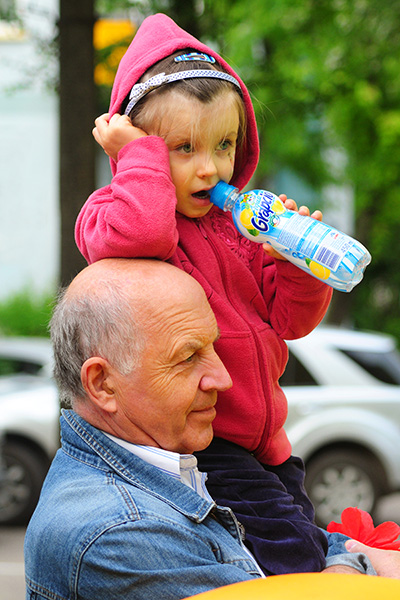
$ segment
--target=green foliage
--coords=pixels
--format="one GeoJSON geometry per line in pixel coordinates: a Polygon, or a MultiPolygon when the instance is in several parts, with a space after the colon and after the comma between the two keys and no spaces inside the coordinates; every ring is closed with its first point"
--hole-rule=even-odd
{"type": "Polygon", "coordinates": [[[28,290],[19,293],[5,301],[0,303],[0,335],[6,335],[37,336],[44,337],[48,336],[48,327],[55,299],[53,295],[49,294],[34,298],[28,290]]]}
{"type": "Polygon", "coordinates": [[[9,0],[0,0],[0,20],[10,21],[17,22],[18,18],[16,8],[15,1],[9,0]]]}
{"type": "MultiPolygon", "coordinates": [[[[236,0],[225,14],[224,51],[230,61],[235,64],[252,92],[259,125],[262,153],[257,175],[259,180],[273,180],[276,173],[288,167],[317,190],[332,179],[337,184],[350,184],[354,190],[356,219],[355,235],[370,249],[373,259],[366,272],[364,281],[351,294],[351,300],[341,293],[336,299],[331,319],[351,320],[360,327],[380,329],[397,335],[400,341],[399,291],[400,287],[400,254],[396,250],[400,219],[400,74],[399,63],[400,41],[400,2],[396,0],[308,0],[300,3],[295,0],[243,1],[236,0]],[[347,161],[341,172],[334,171],[325,161],[326,151],[330,147],[342,149],[347,161]]],[[[210,1],[204,4],[211,12],[214,4],[210,1]]]]}

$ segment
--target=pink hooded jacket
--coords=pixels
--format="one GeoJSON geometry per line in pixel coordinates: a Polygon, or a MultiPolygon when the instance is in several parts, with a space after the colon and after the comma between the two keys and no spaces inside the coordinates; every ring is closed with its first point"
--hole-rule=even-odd
{"type": "MultiPolygon", "coordinates": [[[[168,148],[160,137],[148,136],[129,143],[119,153],[117,163],[111,160],[113,178],[111,184],[93,193],[82,208],[76,224],[76,240],[80,250],[89,263],[108,257],[151,257],[168,261],[192,275],[204,288],[222,334],[215,347],[233,379],[233,388],[219,394],[214,429],[215,435],[236,443],[255,453],[261,462],[273,465],[280,464],[290,456],[291,448],[283,427],[287,414],[287,401],[278,382],[287,362],[287,347],[284,340],[305,336],[323,319],[331,297],[332,289],[285,261],[275,261],[266,255],[261,246],[242,237],[234,227],[230,214],[214,207],[202,219],[190,219],[176,212],[176,196],[170,173],[168,148]]],[[[119,65],[111,97],[110,114],[117,113],[133,85],[151,65],[179,49],[194,49],[211,55],[240,82],[247,113],[247,137],[243,148],[236,153],[234,173],[230,183],[242,189],[249,181],[257,165],[259,150],[255,116],[248,91],[237,75],[219,55],[180,28],[167,15],[157,14],[144,21],[119,65]]]]}

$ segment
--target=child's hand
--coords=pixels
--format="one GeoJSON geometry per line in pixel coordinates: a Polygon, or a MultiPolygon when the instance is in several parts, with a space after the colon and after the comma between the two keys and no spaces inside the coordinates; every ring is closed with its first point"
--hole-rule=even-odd
{"type": "Polygon", "coordinates": [[[109,113],[105,113],[95,120],[95,127],[92,131],[94,137],[98,144],[103,148],[107,155],[117,161],[118,153],[127,143],[148,135],[142,130],[133,126],[129,117],[116,113],[109,119],[109,113]]]}
{"type": "MultiPolygon", "coordinates": [[[[300,215],[310,216],[315,219],[321,221],[322,219],[322,212],[319,210],[314,211],[311,215],[308,207],[302,206],[298,209],[295,201],[291,199],[288,199],[286,195],[282,194],[279,197],[287,209],[297,211],[300,215]]],[[[279,253],[269,244],[263,244],[263,248],[266,253],[273,258],[280,260],[286,261],[287,259],[279,253]]]]}

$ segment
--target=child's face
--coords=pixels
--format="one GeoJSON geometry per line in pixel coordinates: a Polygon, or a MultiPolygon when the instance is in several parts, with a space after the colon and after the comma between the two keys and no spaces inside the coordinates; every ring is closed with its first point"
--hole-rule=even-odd
{"type": "Polygon", "coordinates": [[[163,137],[168,147],[172,179],[176,188],[177,204],[177,211],[190,218],[204,217],[212,207],[209,198],[209,190],[221,180],[229,182],[233,173],[236,147],[239,125],[239,112],[234,92],[224,92],[207,104],[186,97],[176,92],[171,92],[164,101],[163,105],[167,107],[160,117],[159,127],[154,134],[163,137]]]}

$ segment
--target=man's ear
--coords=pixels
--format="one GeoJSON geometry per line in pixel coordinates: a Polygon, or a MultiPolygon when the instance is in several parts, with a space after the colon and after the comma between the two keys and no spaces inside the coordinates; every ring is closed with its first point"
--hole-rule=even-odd
{"type": "Polygon", "coordinates": [[[83,387],[92,402],[105,411],[111,413],[116,412],[116,400],[114,392],[113,379],[113,369],[106,359],[99,357],[91,357],[83,363],[81,370],[81,379],[83,387]]]}

